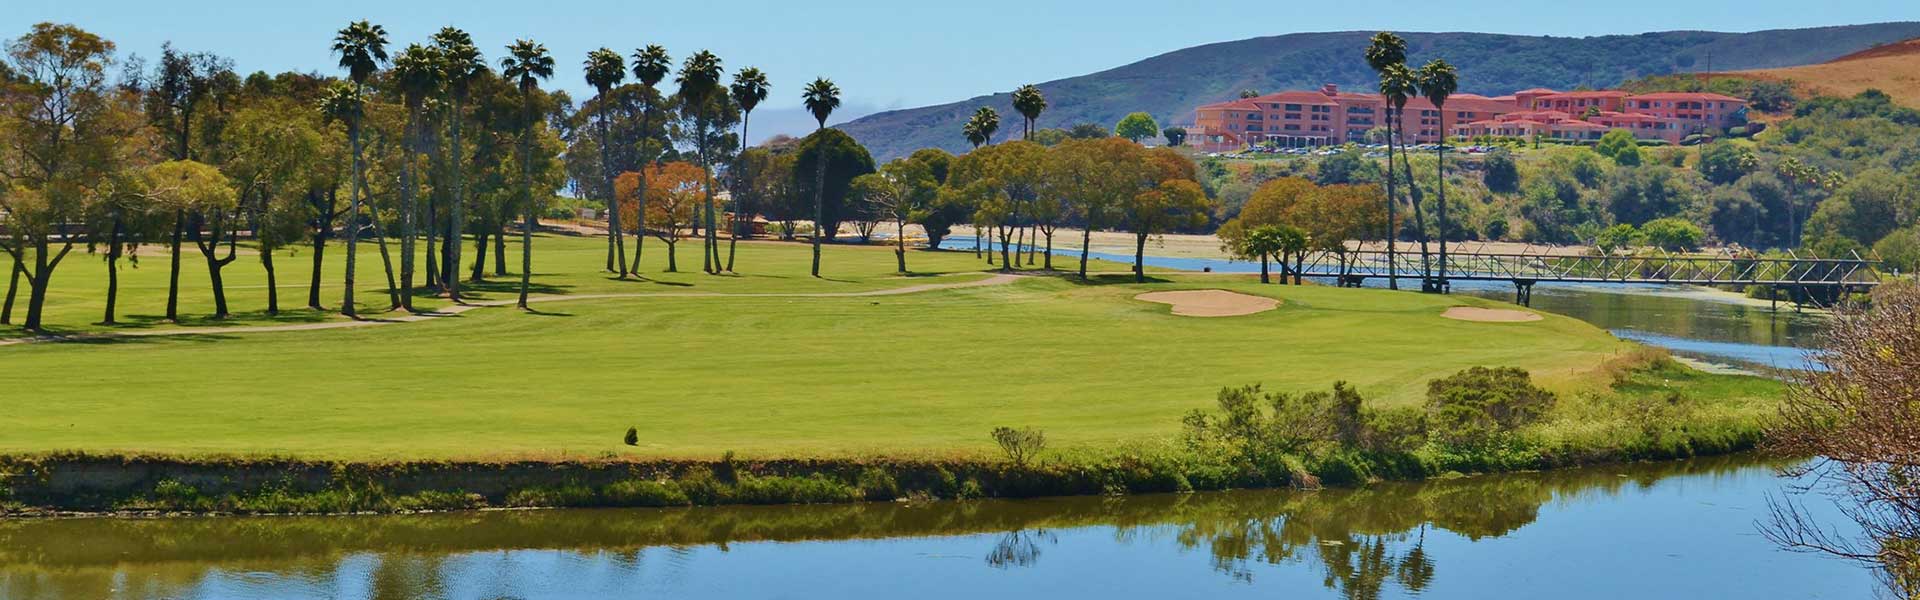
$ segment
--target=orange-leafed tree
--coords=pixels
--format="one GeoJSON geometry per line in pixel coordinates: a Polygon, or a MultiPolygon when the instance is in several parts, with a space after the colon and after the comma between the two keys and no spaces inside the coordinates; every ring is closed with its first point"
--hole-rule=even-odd
{"type": "Polygon", "coordinates": [[[615,180],[615,190],[623,222],[644,223],[645,229],[668,246],[668,272],[677,272],[676,244],[681,230],[692,225],[696,217],[696,211],[703,199],[704,172],[698,166],[688,162],[677,161],[648,166],[645,179],[647,203],[644,221],[636,219],[639,208],[639,189],[642,179],[637,172],[625,172],[615,180]]]}

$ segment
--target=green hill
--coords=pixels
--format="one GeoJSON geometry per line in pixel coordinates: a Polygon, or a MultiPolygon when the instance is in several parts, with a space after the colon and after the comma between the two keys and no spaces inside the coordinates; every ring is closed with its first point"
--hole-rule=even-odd
{"type": "MultiPolygon", "coordinates": [[[[1410,61],[1416,64],[1441,56],[1460,69],[1463,92],[1497,95],[1532,87],[1571,88],[1577,86],[1604,87],[1640,76],[1711,69],[1718,71],[1771,68],[1823,62],[1880,44],[1920,37],[1920,21],[1739,33],[1680,31],[1575,38],[1468,33],[1401,33],[1409,41],[1410,61]]],[[[1241,90],[1316,89],[1325,82],[1356,90],[1370,89],[1377,80],[1359,56],[1373,31],[1291,34],[1204,45],[1171,52],[1101,72],[1039,84],[1051,103],[1039,121],[1041,127],[1066,127],[1083,121],[1110,125],[1129,112],[1145,109],[1164,124],[1191,123],[1193,107],[1234,97],[1241,90]]],[[[878,159],[897,157],[926,146],[961,151],[967,147],[959,132],[961,123],[977,106],[991,106],[1003,114],[1002,138],[1019,134],[1008,91],[947,104],[877,113],[838,126],[866,145],[878,159]]]]}

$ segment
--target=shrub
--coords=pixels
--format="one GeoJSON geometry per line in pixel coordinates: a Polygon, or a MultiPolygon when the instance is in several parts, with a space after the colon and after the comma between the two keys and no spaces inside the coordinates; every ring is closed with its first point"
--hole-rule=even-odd
{"type": "Polygon", "coordinates": [[[892,500],[901,496],[901,490],[896,478],[885,470],[875,467],[867,467],[861,471],[855,483],[867,500],[878,501],[892,500]]]}
{"type": "Polygon", "coordinates": [[[991,435],[1000,448],[1015,465],[1024,467],[1046,447],[1044,431],[1034,428],[1015,429],[1003,426],[992,430],[991,435]]]}
{"type": "Polygon", "coordinates": [[[1427,395],[1428,421],[1432,435],[1445,444],[1458,447],[1479,447],[1504,439],[1505,435],[1521,427],[1538,421],[1554,404],[1556,399],[1552,393],[1532,385],[1528,372],[1514,367],[1474,367],[1451,376],[1430,381],[1427,395]]]}
{"type": "Polygon", "coordinates": [[[602,491],[604,504],[609,506],[638,507],[684,506],[692,503],[689,497],[678,485],[641,479],[635,479],[610,483],[602,491]]]}
{"type": "Polygon", "coordinates": [[[1653,245],[1669,251],[1679,251],[1690,250],[1699,246],[1705,235],[1701,228],[1684,219],[1673,217],[1650,220],[1641,226],[1641,235],[1647,244],[1653,245]]]}
{"type": "Polygon", "coordinates": [[[637,428],[633,427],[630,427],[625,433],[623,440],[624,444],[630,446],[637,446],[638,440],[637,428]]]}
{"type": "Polygon", "coordinates": [[[807,477],[743,477],[733,489],[731,497],[733,502],[745,504],[800,504],[849,502],[861,499],[860,490],[831,479],[820,473],[815,473],[807,477]]]}
{"type": "Polygon", "coordinates": [[[1410,453],[1427,443],[1428,425],[1425,413],[1414,407],[1396,407],[1364,411],[1361,446],[1370,451],[1378,453],[1410,453]]]}

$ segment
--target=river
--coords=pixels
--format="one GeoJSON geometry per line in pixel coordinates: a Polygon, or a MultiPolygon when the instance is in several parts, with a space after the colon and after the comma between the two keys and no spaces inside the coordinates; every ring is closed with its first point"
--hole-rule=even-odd
{"type": "Polygon", "coordinates": [[[518,511],[393,516],[31,520],[0,522],[0,597],[11,599],[602,598],[1180,598],[1864,598],[1876,588],[1869,572],[1849,562],[1779,550],[1758,534],[1768,497],[1786,488],[1771,464],[1752,457],[1725,458],[1383,484],[1352,490],[1283,490],[1026,500],[764,507],[518,511]]]}

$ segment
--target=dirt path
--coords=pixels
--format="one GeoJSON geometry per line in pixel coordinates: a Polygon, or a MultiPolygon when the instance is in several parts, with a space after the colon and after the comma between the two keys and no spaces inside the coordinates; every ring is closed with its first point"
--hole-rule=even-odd
{"type": "MultiPolygon", "coordinates": [[[[80,342],[120,338],[155,337],[244,333],[305,331],[353,328],[419,322],[455,316],[476,309],[517,305],[517,298],[456,305],[433,311],[359,320],[260,326],[198,327],[44,336],[0,340],[0,347],[32,343],[80,342]]],[[[932,283],[885,289],[853,292],[774,293],[666,292],[570,295],[545,295],[528,297],[529,303],[545,303],[588,300],[642,298],[846,298],[902,295],[952,289],[994,286],[1009,284],[1025,276],[1005,273],[974,281],[955,283],[932,283]]]]}

